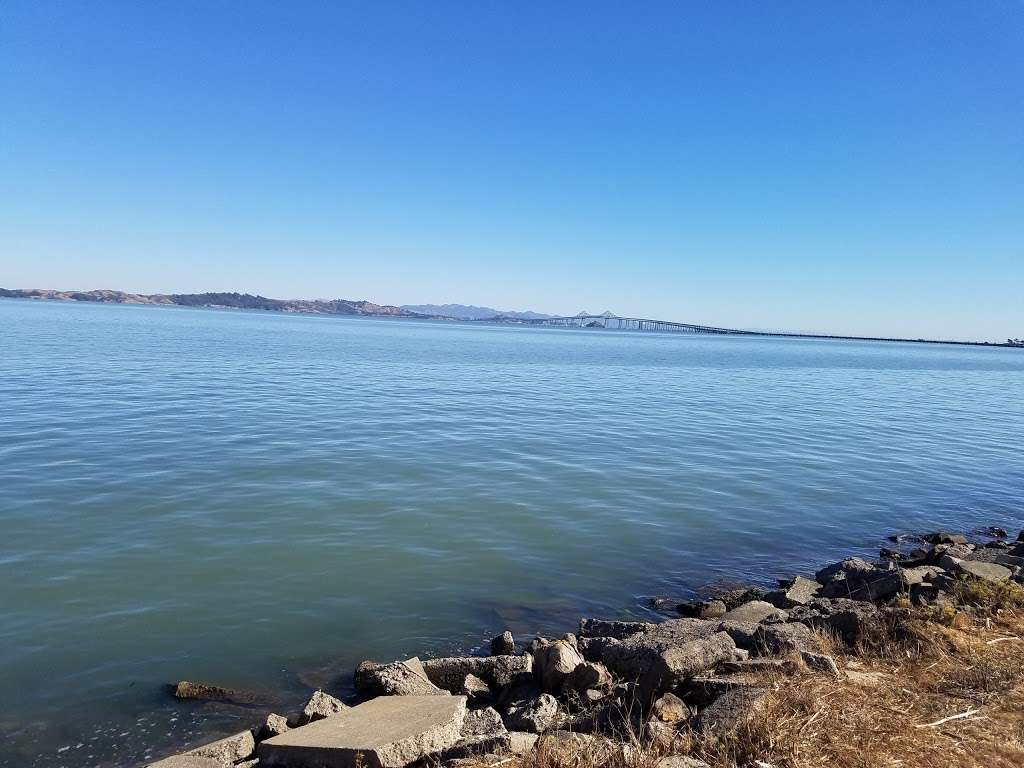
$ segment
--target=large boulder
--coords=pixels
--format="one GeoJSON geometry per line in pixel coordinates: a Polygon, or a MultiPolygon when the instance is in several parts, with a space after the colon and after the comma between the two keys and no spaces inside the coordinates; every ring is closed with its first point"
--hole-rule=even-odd
{"type": "Polygon", "coordinates": [[[372,668],[360,667],[360,674],[357,678],[360,692],[369,697],[378,696],[434,695],[449,695],[449,691],[444,690],[435,685],[429,680],[422,664],[418,658],[414,657],[407,660],[376,666],[372,668]]]}
{"type": "Polygon", "coordinates": [[[967,578],[973,578],[994,583],[1009,580],[1012,574],[1010,569],[1000,564],[970,560],[962,560],[945,555],[940,560],[940,565],[955,575],[967,578]]]}
{"type": "Polygon", "coordinates": [[[550,642],[542,642],[533,652],[535,673],[543,691],[548,693],[557,694],[561,692],[568,678],[578,666],[585,663],[575,644],[568,639],[563,639],[550,642]]]}
{"type": "Polygon", "coordinates": [[[471,674],[483,680],[494,690],[533,679],[533,657],[529,654],[519,656],[464,657],[431,659],[423,661],[423,668],[428,679],[435,685],[451,693],[459,693],[462,689],[466,676],[471,674]]]}
{"type": "Polygon", "coordinates": [[[264,768],[354,768],[370,765],[375,768],[402,768],[414,762],[442,754],[462,739],[466,708],[465,698],[460,696],[418,696],[378,697],[343,712],[262,742],[258,747],[259,767],[264,768]]]}
{"type": "Polygon", "coordinates": [[[657,695],[670,689],[682,681],[733,657],[737,645],[727,633],[718,631],[720,622],[681,619],[667,622],[644,634],[605,649],[605,663],[613,673],[624,679],[636,681],[639,685],[639,693],[648,703],[657,695]]]}
{"type": "Polygon", "coordinates": [[[508,729],[514,731],[521,731],[540,734],[556,726],[560,718],[559,705],[557,700],[549,694],[544,693],[533,699],[517,701],[510,705],[504,719],[505,724],[508,729]]]}

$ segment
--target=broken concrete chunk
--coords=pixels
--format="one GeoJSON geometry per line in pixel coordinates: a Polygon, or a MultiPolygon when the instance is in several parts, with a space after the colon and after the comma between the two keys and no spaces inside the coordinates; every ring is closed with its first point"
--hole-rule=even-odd
{"type": "Polygon", "coordinates": [[[359,675],[363,693],[369,696],[441,695],[449,695],[449,692],[438,687],[429,680],[422,664],[418,658],[414,657],[407,660],[363,669],[359,675]]]}
{"type": "Polygon", "coordinates": [[[379,697],[301,728],[294,729],[259,744],[260,768],[356,768],[361,765],[370,768],[400,768],[453,747],[461,739],[466,712],[466,699],[461,696],[387,696],[379,697]]]}
{"type": "Polygon", "coordinates": [[[764,655],[780,655],[790,651],[817,650],[817,639],[809,627],[800,623],[787,623],[789,624],[760,625],[753,636],[753,645],[755,652],[759,651],[764,655]]]}
{"type": "Polygon", "coordinates": [[[277,736],[289,730],[289,726],[286,718],[277,714],[272,713],[267,716],[266,720],[259,730],[257,736],[258,740],[263,740],[277,736]]]}
{"type": "Polygon", "coordinates": [[[349,709],[343,702],[321,691],[316,691],[311,697],[304,708],[299,718],[299,724],[303,725],[335,715],[349,709]]]}
{"type": "Polygon", "coordinates": [[[787,616],[786,612],[767,602],[755,600],[743,604],[727,612],[721,617],[722,621],[728,621],[740,623],[758,623],[773,619],[785,622],[787,616]]]}
{"type": "Polygon", "coordinates": [[[515,652],[516,648],[513,635],[511,631],[506,630],[500,635],[492,639],[490,643],[491,656],[511,655],[515,652]]]}
{"type": "Polygon", "coordinates": [[[460,693],[467,675],[472,674],[484,681],[494,690],[507,686],[533,680],[533,656],[529,654],[518,656],[463,657],[431,659],[423,661],[423,667],[427,677],[434,685],[452,693],[460,693]]]}
{"type": "Polygon", "coordinates": [[[148,764],[147,768],[223,768],[223,763],[215,759],[190,755],[176,755],[157,761],[158,762],[148,764]]]}
{"type": "Polygon", "coordinates": [[[256,745],[252,731],[247,730],[188,751],[185,755],[215,759],[225,766],[230,766],[239,761],[250,757],[254,752],[256,745]]]}
{"type": "Polygon", "coordinates": [[[940,559],[939,564],[955,575],[983,580],[994,583],[1008,580],[1012,574],[1010,569],[1002,565],[992,563],[969,560],[960,560],[944,554],[940,559]]]}
{"type": "Polygon", "coordinates": [[[765,595],[764,601],[782,609],[786,609],[805,604],[818,595],[822,586],[817,582],[801,576],[796,576],[788,587],[770,592],[765,595]]]}
{"type": "Polygon", "coordinates": [[[519,731],[509,731],[509,738],[510,743],[509,750],[512,754],[520,756],[526,755],[533,750],[539,738],[538,734],[519,731]]]}
{"type": "Polygon", "coordinates": [[[556,725],[559,718],[559,705],[557,700],[549,694],[544,693],[534,699],[519,701],[510,705],[505,717],[505,723],[509,730],[518,731],[523,731],[540,734],[550,729],[556,725]]]}
{"type": "Polygon", "coordinates": [[[733,733],[760,713],[768,692],[764,689],[748,688],[737,688],[722,695],[701,713],[698,720],[698,729],[707,737],[714,736],[722,739],[733,733]]]}
{"type": "Polygon", "coordinates": [[[580,620],[579,637],[607,637],[621,640],[649,630],[659,625],[647,622],[633,621],[619,621],[585,618],[580,620]]]}

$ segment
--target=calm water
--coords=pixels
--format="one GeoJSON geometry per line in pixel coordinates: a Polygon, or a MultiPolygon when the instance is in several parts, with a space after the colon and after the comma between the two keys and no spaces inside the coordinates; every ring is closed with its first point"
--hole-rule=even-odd
{"type": "Polygon", "coordinates": [[[312,685],[341,690],[357,660],[471,649],[506,625],[521,633],[568,628],[581,612],[642,613],[646,596],[685,593],[717,578],[762,580],[807,568],[852,549],[869,550],[892,530],[1024,524],[1024,351],[915,345],[679,336],[0,300],[0,734],[3,765],[132,765],[195,739],[251,724],[252,713],[224,707],[175,706],[161,684],[186,677],[273,693],[275,708],[289,710],[312,685]]]}

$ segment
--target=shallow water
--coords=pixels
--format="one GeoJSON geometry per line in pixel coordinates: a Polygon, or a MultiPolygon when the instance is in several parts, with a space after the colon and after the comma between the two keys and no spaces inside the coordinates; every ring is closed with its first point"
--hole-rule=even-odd
{"type": "Polygon", "coordinates": [[[0,765],[129,766],[197,739],[249,726],[257,715],[243,709],[175,704],[160,686],[175,679],[196,679],[264,692],[275,708],[289,711],[313,685],[341,690],[357,660],[472,649],[506,625],[520,633],[569,628],[581,613],[642,613],[651,594],[682,595],[714,579],[763,580],[792,573],[856,549],[869,552],[892,530],[1024,524],[1024,351],[927,345],[708,337],[0,300],[0,603],[0,735],[7,743],[0,765]]]}

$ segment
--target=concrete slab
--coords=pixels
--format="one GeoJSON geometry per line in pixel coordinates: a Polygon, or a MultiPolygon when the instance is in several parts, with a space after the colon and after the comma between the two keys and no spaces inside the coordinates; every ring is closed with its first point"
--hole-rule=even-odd
{"type": "Polygon", "coordinates": [[[385,696],[376,698],[335,715],[262,742],[257,751],[261,768],[387,768],[401,768],[415,761],[440,752],[456,744],[462,737],[462,728],[466,713],[466,697],[462,696],[385,696]]]}
{"type": "Polygon", "coordinates": [[[176,755],[158,761],[158,762],[148,764],[147,768],[223,768],[223,763],[212,758],[200,757],[189,755],[176,755]]]}

